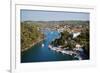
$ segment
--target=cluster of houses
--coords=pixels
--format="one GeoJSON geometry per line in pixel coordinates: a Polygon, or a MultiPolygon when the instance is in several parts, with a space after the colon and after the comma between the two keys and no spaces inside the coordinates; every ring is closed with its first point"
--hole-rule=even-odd
{"type": "Polygon", "coordinates": [[[58,32],[62,32],[66,30],[67,32],[68,30],[68,32],[73,34],[73,38],[75,38],[79,35],[80,35],[83,28],[82,29],[82,25],[78,26],[76,26],[64,25],[63,26],[57,25],[56,27],[58,32]]]}
{"type": "MultiPolygon", "coordinates": [[[[73,27],[69,25],[61,25],[63,26],[57,25],[56,28],[57,31],[60,32],[67,31],[74,36],[73,37],[73,38],[77,38],[77,35],[78,37],[81,33],[83,28],[82,29],[82,25],[78,26],[73,26],[73,27]]],[[[82,46],[81,45],[77,43],[75,48],[73,48],[75,49],[73,50],[82,51],[82,47],[81,49],[82,46]]],[[[59,49],[52,48],[52,50],[56,50],[59,51],[59,49]]],[[[50,48],[52,47],[50,46],[49,46],[50,48]]],[[[56,46],[56,48],[57,48],[57,47],[56,46]]],[[[61,50],[60,49],[60,51],[61,51],[61,50]]],[[[68,52],[67,51],[67,53],[68,53],[68,52]]]]}

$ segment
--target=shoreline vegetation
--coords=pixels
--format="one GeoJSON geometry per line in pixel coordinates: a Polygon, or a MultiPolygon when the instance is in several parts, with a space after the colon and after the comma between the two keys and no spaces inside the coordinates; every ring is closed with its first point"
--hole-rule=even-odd
{"type": "MultiPolygon", "coordinates": [[[[53,40],[48,46],[49,47],[50,47],[49,45],[53,46],[54,47],[59,47],[59,46],[63,49],[58,49],[57,51],[61,50],[60,51],[65,48],[68,50],[68,49],[70,50],[74,50],[74,48],[81,48],[85,51],[84,52],[88,57],[89,60],[89,49],[90,51],[89,43],[90,45],[89,40],[90,42],[89,37],[89,21],[24,21],[22,22],[21,23],[21,52],[23,52],[29,49],[29,48],[42,41],[45,39],[45,36],[42,30],[46,30],[44,29],[48,30],[46,29],[54,30],[58,31],[60,33],[60,37],[53,40]]],[[[50,48],[53,50],[55,49],[50,48]]],[[[64,52],[64,51],[65,50],[61,51],[64,52]]]]}
{"type": "Polygon", "coordinates": [[[27,50],[36,44],[42,41],[43,39],[44,41],[44,34],[39,30],[39,26],[32,23],[22,22],[21,23],[21,52],[23,52],[27,50]]]}
{"type": "Polygon", "coordinates": [[[28,47],[24,49],[21,49],[21,52],[27,51],[29,49],[33,46],[39,43],[45,39],[40,39],[40,40],[36,42],[33,44],[32,44],[28,47]]]}
{"type": "MultiPolygon", "coordinates": [[[[75,24],[69,32],[66,28],[63,28],[63,31],[60,32],[60,36],[61,37],[57,38],[50,43],[51,46],[48,47],[52,50],[66,54],[75,54],[75,52],[76,52],[76,55],[80,52],[81,53],[79,54],[84,53],[84,55],[88,56],[84,59],[88,58],[86,59],[89,59],[89,48],[90,50],[89,45],[89,25],[87,25],[83,24],[86,26],[81,25],[79,26],[75,26],[75,24]],[[77,53],[76,51],[78,51],[77,53]]],[[[83,58],[79,55],[80,56],[77,56],[79,59],[79,60],[83,58]]],[[[64,26],[66,25],[62,26],[59,28],[64,27],[66,27],[64,26]]]]}

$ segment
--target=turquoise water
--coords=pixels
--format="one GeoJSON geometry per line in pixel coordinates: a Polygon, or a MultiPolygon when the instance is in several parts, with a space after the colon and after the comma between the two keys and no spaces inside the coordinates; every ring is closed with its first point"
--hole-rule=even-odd
{"type": "Polygon", "coordinates": [[[58,53],[49,49],[48,46],[51,42],[51,41],[60,36],[59,32],[55,31],[45,30],[47,31],[44,31],[45,36],[46,36],[45,40],[44,40],[32,47],[28,50],[22,53],[21,56],[21,61],[22,63],[31,62],[41,62],[54,61],[58,61],[71,60],[75,60],[75,58],[74,57],[69,55],[65,55],[61,53],[58,53]],[[44,44],[44,46],[41,45],[44,44]]]}

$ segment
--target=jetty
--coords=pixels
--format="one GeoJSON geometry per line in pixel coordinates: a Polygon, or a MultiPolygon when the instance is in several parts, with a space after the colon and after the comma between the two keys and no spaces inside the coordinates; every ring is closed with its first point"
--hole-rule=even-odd
{"type": "Polygon", "coordinates": [[[60,47],[54,47],[51,45],[48,46],[51,50],[64,54],[73,56],[71,55],[74,55],[74,57],[80,59],[78,60],[82,60],[81,56],[78,54],[80,53],[78,53],[74,50],[67,50],[63,49],[60,47]]]}

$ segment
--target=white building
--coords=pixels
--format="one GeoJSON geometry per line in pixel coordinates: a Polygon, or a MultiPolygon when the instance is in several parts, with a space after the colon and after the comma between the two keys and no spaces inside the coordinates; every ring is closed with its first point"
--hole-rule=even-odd
{"type": "Polygon", "coordinates": [[[73,32],[73,38],[75,38],[80,35],[80,32],[73,32]]]}

